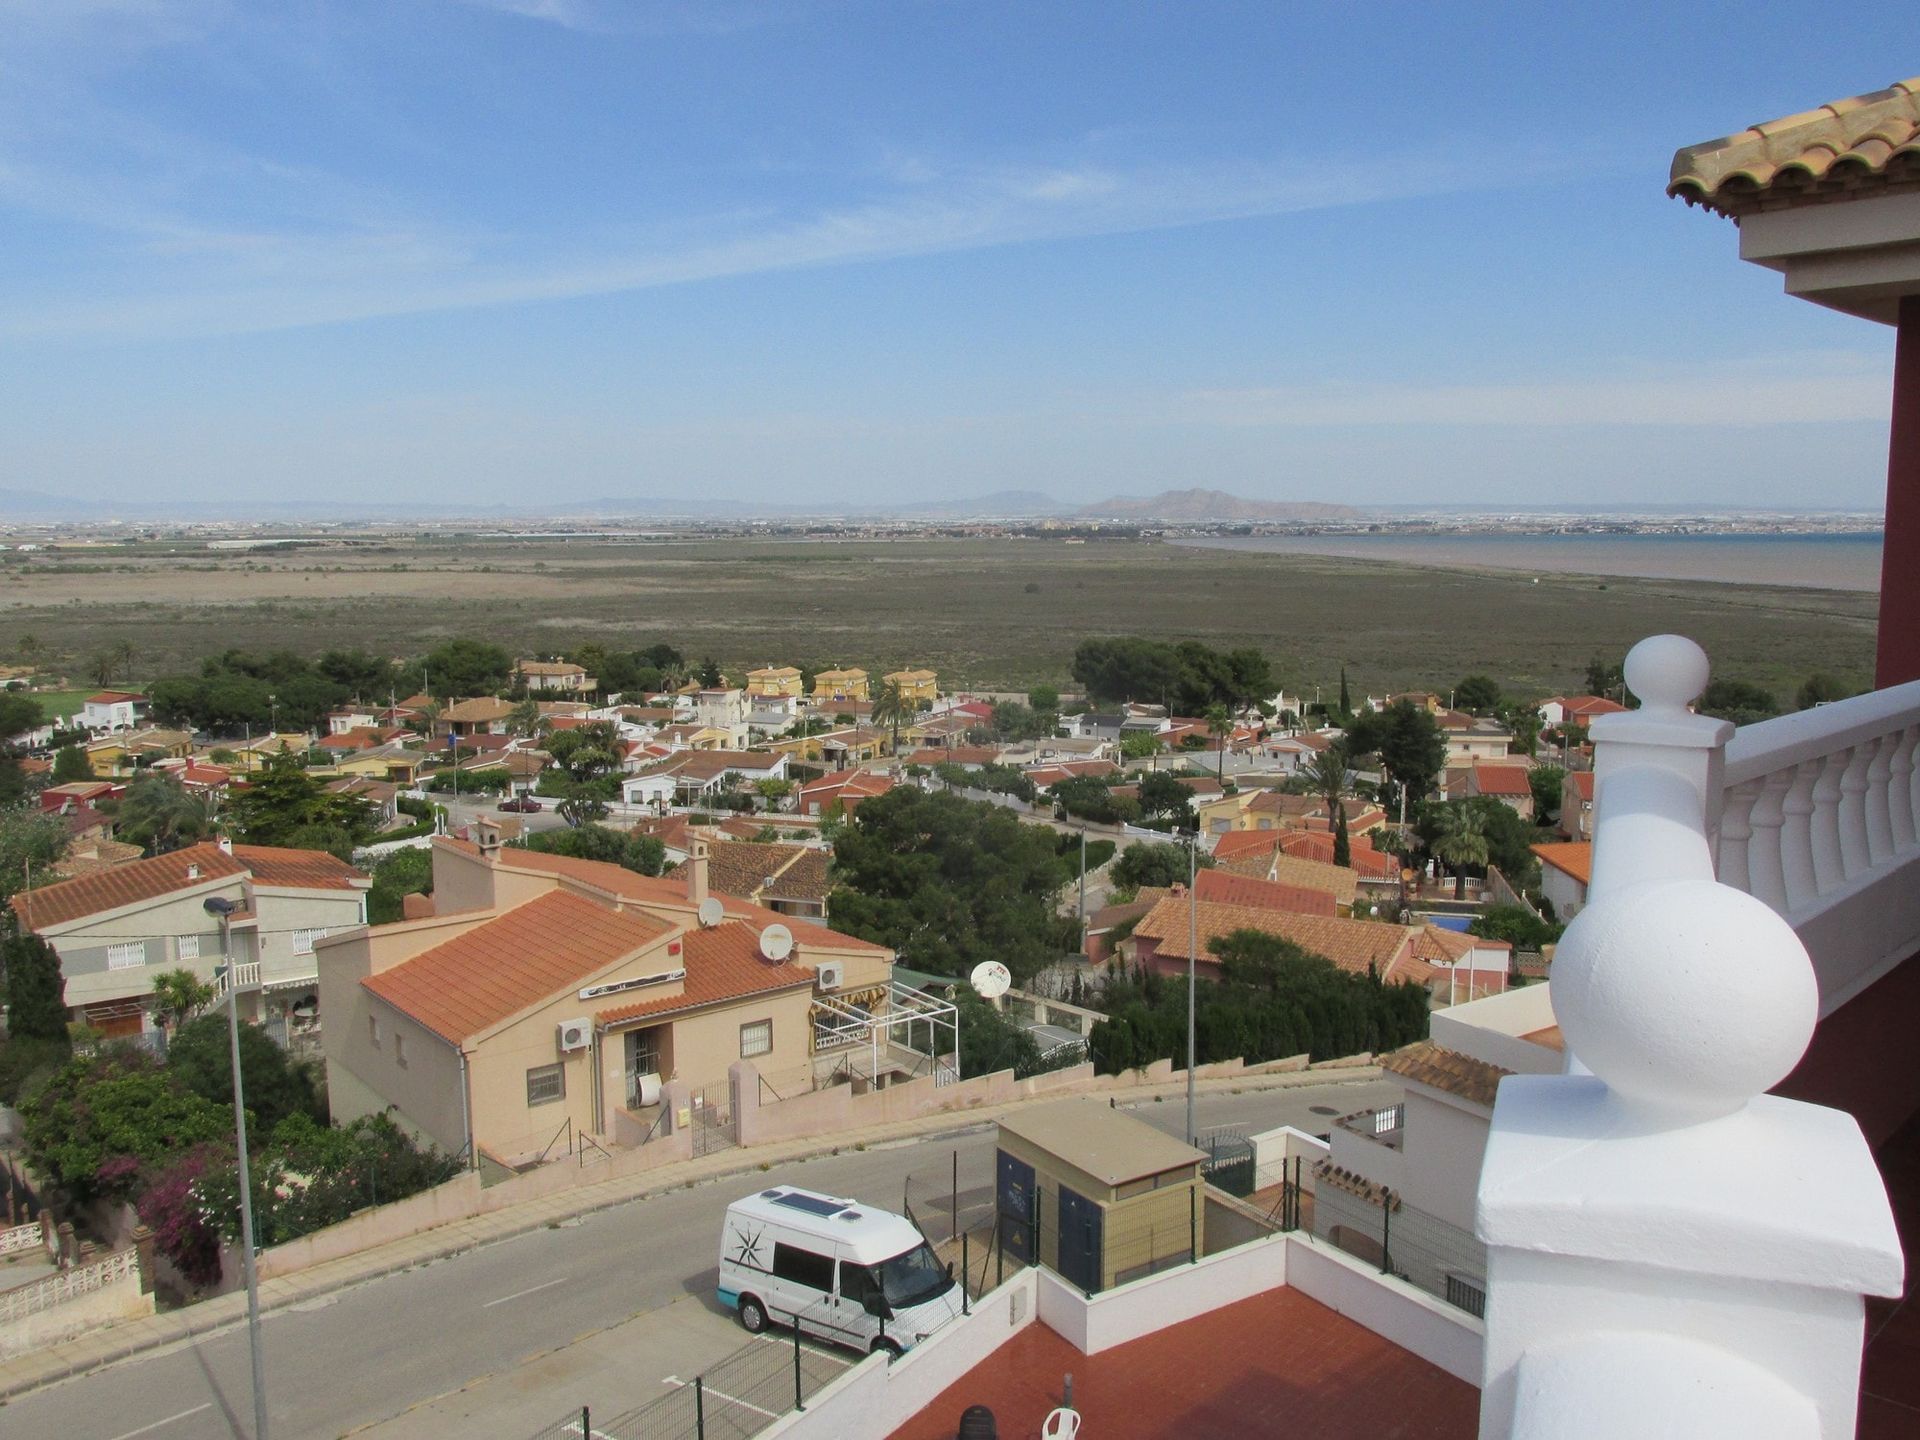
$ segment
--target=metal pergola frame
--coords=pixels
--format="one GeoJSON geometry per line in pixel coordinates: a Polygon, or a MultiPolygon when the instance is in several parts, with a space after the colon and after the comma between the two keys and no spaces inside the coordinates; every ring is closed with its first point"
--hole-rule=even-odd
{"type": "Polygon", "coordinates": [[[879,1014],[864,1014],[824,994],[815,997],[815,1004],[828,1015],[814,1019],[814,1053],[824,1050],[864,1044],[869,1048],[872,1068],[869,1079],[878,1076],[880,1045],[894,1046],[932,1062],[937,1084],[953,1083],[961,1078],[957,1005],[900,982],[888,980],[887,1008],[879,1014]],[[938,1035],[943,1029],[951,1035],[953,1063],[948,1067],[940,1058],[938,1035]],[[929,1049],[923,1051],[913,1044],[915,1024],[926,1025],[929,1049]],[[907,1026],[906,1040],[897,1042],[892,1033],[897,1026],[907,1026]]]}

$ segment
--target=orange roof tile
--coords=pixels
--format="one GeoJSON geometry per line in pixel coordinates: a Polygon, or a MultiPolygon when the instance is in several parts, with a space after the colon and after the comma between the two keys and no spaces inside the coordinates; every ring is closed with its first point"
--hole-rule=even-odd
{"type": "Polygon", "coordinates": [[[85,875],[13,896],[11,905],[28,929],[55,926],[86,916],[153,899],[215,879],[251,874],[258,884],[296,888],[347,889],[367,878],[325,852],[236,845],[230,855],[215,843],[205,842],[163,855],[118,866],[108,872],[85,875]]]}
{"type": "Polygon", "coordinates": [[[1203,902],[1210,901],[1287,911],[1298,914],[1332,916],[1336,914],[1337,898],[1334,892],[1243,876],[1215,869],[1200,871],[1195,880],[1196,892],[1203,902]]]}
{"type": "Polygon", "coordinates": [[[1499,1080],[1514,1072],[1428,1042],[1421,1041],[1394,1052],[1382,1059],[1381,1068],[1386,1072],[1460,1097],[1490,1109],[1494,1104],[1499,1080]]]}
{"type": "Polygon", "coordinates": [[[1595,793],[1594,785],[1595,777],[1592,771],[1571,771],[1569,777],[1580,800],[1591,803],[1595,793]]]}
{"type": "Polygon", "coordinates": [[[1530,850],[1544,862],[1569,875],[1583,885],[1590,884],[1593,846],[1592,842],[1559,842],[1532,845],[1530,850]]]}
{"type": "Polygon", "coordinates": [[[1667,193],[1727,216],[1848,198],[1920,185],[1920,76],[1896,83],[1887,89],[1832,102],[1803,113],[1755,125],[1739,133],[1680,149],[1674,156],[1667,193]]]}
{"type": "MultiPolygon", "coordinates": [[[[1277,842],[1282,853],[1332,863],[1334,838],[1328,831],[1276,831],[1277,842]]],[[[1355,838],[1350,841],[1350,867],[1363,878],[1389,880],[1398,878],[1399,862],[1394,856],[1375,850],[1365,841],[1355,838]]]]}
{"type": "Polygon", "coordinates": [[[599,1012],[595,1018],[603,1025],[621,1024],[638,1018],[659,1016],[761,994],[814,985],[815,974],[811,967],[790,961],[771,963],[760,954],[758,930],[751,924],[734,922],[688,932],[684,944],[685,981],[682,994],[661,996],[599,1012]]]}
{"type": "Polygon", "coordinates": [[[1212,852],[1217,862],[1258,854],[1272,854],[1280,845],[1280,831],[1238,831],[1221,835],[1212,852]]]}
{"type": "Polygon", "coordinates": [[[1503,797],[1531,798],[1530,771],[1521,765],[1494,763],[1478,763],[1473,766],[1474,785],[1479,795],[1503,797]]]}
{"type": "Polygon", "coordinates": [[[567,990],[671,932],[674,927],[652,916],[605,906],[568,891],[556,889],[395,966],[361,980],[361,986],[443,1038],[457,1045],[567,990]]]}
{"type": "Polygon", "coordinates": [[[1356,902],[1359,877],[1353,869],[1306,857],[1277,853],[1266,864],[1265,872],[1261,877],[1289,887],[1330,892],[1341,905],[1351,906],[1356,902]]]}
{"type": "MultiPolygon", "coordinates": [[[[1284,938],[1350,972],[1364,974],[1370,965],[1382,980],[1426,982],[1432,976],[1432,967],[1412,954],[1412,932],[1402,927],[1377,922],[1294,914],[1283,911],[1200,900],[1198,921],[1200,960],[1215,960],[1210,942],[1242,930],[1254,930],[1284,938]]],[[[1180,960],[1187,957],[1191,922],[1188,898],[1168,896],[1134,927],[1134,938],[1156,940],[1157,954],[1180,960]]]]}

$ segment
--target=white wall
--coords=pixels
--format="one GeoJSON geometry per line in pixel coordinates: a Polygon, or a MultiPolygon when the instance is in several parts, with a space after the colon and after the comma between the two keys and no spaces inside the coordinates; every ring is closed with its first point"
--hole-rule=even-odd
{"type": "Polygon", "coordinates": [[[1299,1231],[1283,1236],[1288,1246],[1287,1277],[1290,1286],[1463,1381],[1480,1386],[1485,1344],[1485,1327],[1472,1316],[1394,1277],[1382,1276],[1373,1267],[1299,1231]]]}
{"type": "Polygon", "coordinates": [[[1519,1037],[1556,1024],[1548,983],[1524,986],[1432,1014],[1429,1033],[1432,1043],[1520,1074],[1557,1074],[1563,1071],[1563,1054],[1519,1037]]]}
{"type": "Polygon", "coordinates": [[[1491,1113],[1418,1086],[1409,1085],[1403,1122],[1406,1168],[1404,1197],[1408,1204],[1466,1232],[1472,1233],[1478,1185],[1491,1121],[1491,1113]]]}

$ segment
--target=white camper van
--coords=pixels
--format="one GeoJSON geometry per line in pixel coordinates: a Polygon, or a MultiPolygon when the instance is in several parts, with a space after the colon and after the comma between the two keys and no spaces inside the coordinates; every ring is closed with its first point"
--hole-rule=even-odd
{"type": "Polygon", "coordinates": [[[877,1350],[905,1351],[962,1311],[961,1296],[950,1266],[942,1266],[916,1227],[903,1217],[855,1202],[793,1187],[774,1187],[732,1204],[726,1213],[721,1243],[718,1286],[719,1301],[736,1311],[744,1328],[757,1334],[771,1323],[790,1324],[798,1314],[809,1333],[821,1333],[862,1352],[877,1350]]]}

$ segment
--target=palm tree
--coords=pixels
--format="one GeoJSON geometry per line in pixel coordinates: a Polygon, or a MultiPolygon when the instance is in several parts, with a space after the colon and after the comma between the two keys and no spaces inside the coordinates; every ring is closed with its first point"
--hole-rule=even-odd
{"type": "Polygon", "coordinates": [[[1316,754],[1305,768],[1305,774],[1327,806],[1330,829],[1334,836],[1334,863],[1345,866],[1351,863],[1346,827],[1345,802],[1348,790],[1348,759],[1344,745],[1336,743],[1316,754]]]}
{"type": "Polygon", "coordinates": [[[873,693],[871,704],[871,719],[875,725],[890,727],[892,732],[892,752],[898,753],[900,724],[912,715],[913,709],[896,681],[884,680],[873,693]]]}
{"type": "Polygon", "coordinates": [[[1209,730],[1218,743],[1217,777],[1224,783],[1224,759],[1233,724],[1232,711],[1224,704],[1216,703],[1207,709],[1205,717],[1209,730]]]}
{"type": "Polygon", "coordinates": [[[540,718],[539,702],[529,697],[519,701],[509,713],[508,722],[514,734],[523,736],[530,734],[539,726],[540,718]]]}
{"type": "Polygon", "coordinates": [[[46,646],[35,634],[27,633],[20,636],[17,642],[17,651],[23,662],[33,666],[46,652],[46,646]]]}
{"type": "Polygon", "coordinates": [[[164,775],[146,775],[132,782],[120,802],[116,820],[116,834],[122,839],[142,846],[149,855],[157,855],[200,840],[208,834],[213,821],[207,804],[201,797],[186,791],[178,782],[164,775]]]}
{"type": "Polygon", "coordinates": [[[1465,899],[1465,867],[1484,866],[1489,860],[1489,847],[1483,819],[1479,812],[1453,801],[1437,812],[1435,822],[1437,833],[1431,849],[1435,857],[1455,871],[1456,901],[1465,899]]]}
{"type": "Polygon", "coordinates": [[[112,646],[110,653],[120,669],[124,677],[130,680],[134,663],[138,656],[138,649],[130,639],[122,638],[112,646]]]}

